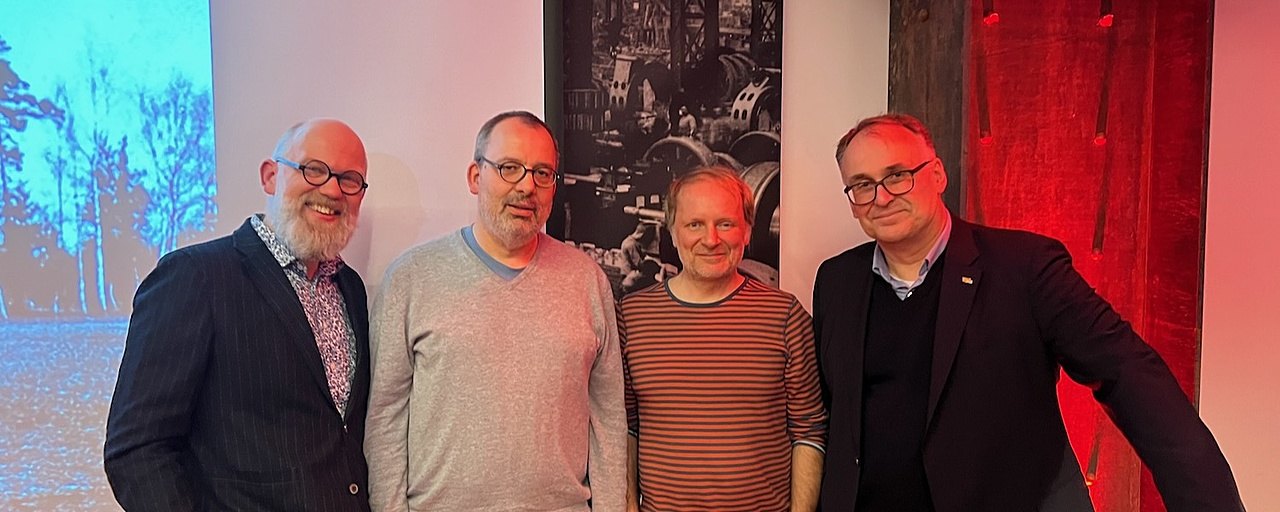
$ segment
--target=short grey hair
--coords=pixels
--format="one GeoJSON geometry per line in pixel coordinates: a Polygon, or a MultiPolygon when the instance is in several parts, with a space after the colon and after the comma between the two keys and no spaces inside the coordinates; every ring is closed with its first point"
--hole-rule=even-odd
{"type": "Polygon", "coordinates": [[[548,125],[536,115],[526,111],[508,111],[493,116],[482,125],[477,135],[473,155],[473,161],[479,163],[483,157],[494,129],[502,122],[509,119],[518,119],[527,126],[542,128],[547,133],[552,142],[556,160],[555,165],[559,167],[560,154],[557,140],[548,125]]]}
{"type": "Polygon", "coordinates": [[[897,125],[919,136],[930,150],[936,152],[932,138],[928,130],[920,120],[913,116],[901,113],[890,113],[863,119],[859,122],[843,136],[839,140],[836,147],[835,156],[838,165],[841,161],[852,139],[864,131],[872,130],[876,127],[882,125],[897,125]]]}

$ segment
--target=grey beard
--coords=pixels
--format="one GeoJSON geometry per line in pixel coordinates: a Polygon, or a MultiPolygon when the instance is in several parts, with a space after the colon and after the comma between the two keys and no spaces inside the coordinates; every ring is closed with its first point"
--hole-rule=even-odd
{"type": "Polygon", "coordinates": [[[349,212],[344,212],[342,220],[336,228],[331,230],[319,229],[307,222],[302,215],[305,201],[301,199],[269,201],[266,216],[277,236],[294,254],[298,258],[304,261],[327,261],[337,258],[341,250],[346,247],[354,231],[356,220],[349,212]]]}
{"type": "Polygon", "coordinates": [[[478,205],[478,219],[492,236],[505,247],[512,249],[523,247],[533,241],[536,237],[546,219],[546,212],[540,209],[535,213],[533,226],[529,226],[525,221],[505,216],[501,212],[504,198],[489,197],[482,198],[478,205]]]}
{"type": "Polygon", "coordinates": [[[532,241],[536,236],[538,231],[534,230],[530,231],[511,222],[505,222],[500,220],[492,224],[491,231],[495,238],[506,247],[511,248],[523,247],[532,241]]]}

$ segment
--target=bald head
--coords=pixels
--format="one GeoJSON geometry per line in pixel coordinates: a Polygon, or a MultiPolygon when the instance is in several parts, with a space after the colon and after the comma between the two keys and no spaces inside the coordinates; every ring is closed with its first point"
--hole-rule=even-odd
{"type": "Polygon", "coordinates": [[[362,140],[350,126],[340,120],[328,118],[315,118],[295,124],[284,132],[278,141],[273,154],[277,156],[296,160],[306,154],[307,149],[324,147],[347,158],[350,165],[358,162],[358,167],[354,166],[350,169],[364,172],[367,168],[367,158],[362,140]]]}

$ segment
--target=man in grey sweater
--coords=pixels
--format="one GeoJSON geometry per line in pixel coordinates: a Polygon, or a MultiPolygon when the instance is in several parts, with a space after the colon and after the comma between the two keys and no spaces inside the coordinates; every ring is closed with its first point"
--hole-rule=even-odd
{"type": "Polygon", "coordinates": [[[558,147],[543,121],[528,112],[506,112],[487,121],[479,132],[467,176],[470,192],[478,196],[478,222],[408,251],[390,266],[373,306],[371,321],[371,389],[364,447],[368,461],[372,510],[528,510],[549,511],[622,510],[625,505],[626,431],[622,373],[614,306],[609,283],[597,265],[583,254],[540,232],[549,214],[557,181],[558,147]]]}

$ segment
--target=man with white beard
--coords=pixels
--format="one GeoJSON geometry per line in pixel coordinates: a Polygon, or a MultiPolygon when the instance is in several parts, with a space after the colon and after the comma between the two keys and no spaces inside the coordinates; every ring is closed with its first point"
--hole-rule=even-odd
{"type": "Polygon", "coordinates": [[[252,215],[232,235],[165,254],[138,289],[107,425],[104,467],[115,496],[124,509],[167,511],[206,510],[368,510],[367,471],[361,446],[368,392],[368,319],[364,284],[358,274],[344,264],[339,254],[351,238],[366,189],[367,159],[362,141],[350,127],[338,120],[316,119],[297,124],[283,134],[272,156],[260,162],[260,181],[268,198],[265,215],[252,215]]]}
{"type": "Polygon", "coordinates": [[[365,450],[369,462],[372,508],[378,511],[435,510],[458,511],[621,511],[625,505],[626,438],[622,372],[612,292],[603,271],[585,255],[540,232],[549,215],[558,179],[558,150],[551,133],[540,119],[528,112],[507,112],[491,118],[480,130],[466,176],[471,193],[478,196],[478,222],[406,252],[389,269],[373,308],[371,332],[372,380],[365,450]]]}

